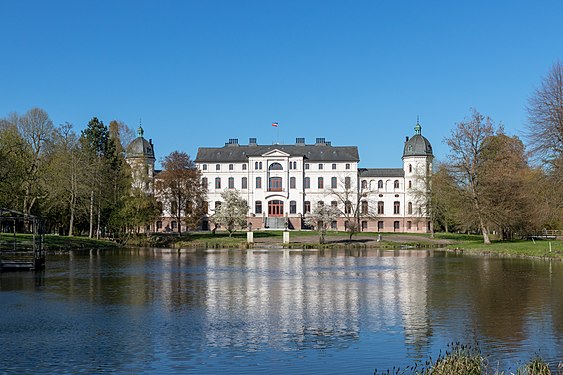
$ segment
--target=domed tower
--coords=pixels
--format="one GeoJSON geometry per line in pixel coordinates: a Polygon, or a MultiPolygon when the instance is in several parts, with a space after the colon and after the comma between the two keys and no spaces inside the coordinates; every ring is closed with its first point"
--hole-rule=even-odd
{"type": "Polygon", "coordinates": [[[418,222],[422,221],[426,221],[426,230],[431,232],[431,225],[430,214],[427,203],[428,194],[430,187],[430,178],[432,171],[433,155],[431,143],[421,133],[422,128],[417,119],[417,123],[414,128],[415,134],[411,137],[406,137],[402,159],[405,179],[405,194],[407,209],[405,214],[418,222]]]}
{"type": "Polygon", "coordinates": [[[143,136],[144,132],[140,125],[137,131],[137,138],[134,140],[127,146],[125,159],[132,169],[133,187],[145,189],[147,193],[152,193],[153,187],[154,169],[155,161],[154,150],[152,140],[147,141],[143,136]]]}

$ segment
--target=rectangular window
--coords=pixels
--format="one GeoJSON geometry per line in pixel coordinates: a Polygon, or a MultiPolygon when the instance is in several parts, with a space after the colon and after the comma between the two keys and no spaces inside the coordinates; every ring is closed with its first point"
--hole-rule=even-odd
{"type": "Polygon", "coordinates": [[[247,177],[243,177],[241,181],[241,189],[247,189],[247,177]]]}
{"type": "Polygon", "coordinates": [[[331,229],[336,230],[337,228],[337,221],[332,221],[331,224],[331,229]]]}
{"type": "Polygon", "coordinates": [[[233,177],[229,177],[228,182],[228,188],[230,189],[234,189],[234,179],[233,177]]]}
{"type": "Polygon", "coordinates": [[[377,206],[377,212],[379,215],[383,215],[384,213],[384,202],[382,201],[378,201],[377,206]]]}
{"type": "Polygon", "coordinates": [[[221,180],[218,176],[215,180],[215,189],[220,189],[221,187],[221,180]]]}
{"type": "Polygon", "coordinates": [[[216,164],[216,171],[219,171],[220,169],[220,164],[216,164]]]}
{"type": "Polygon", "coordinates": [[[319,165],[318,163],[318,168],[319,170],[323,170],[323,165],[321,162],[319,165]]]}
{"type": "Polygon", "coordinates": [[[338,202],[336,201],[331,201],[331,207],[336,208],[338,208],[338,202]]]}
{"type": "Polygon", "coordinates": [[[296,187],[296,178],[294,177],[290,177],[290,189],[295,189],[296,187]]]}
{"type": "Polygon", "coordinates": [[[202,167],[202,168],[205,172],[207,169],[207,164],[203,164],[202,167]]]}
{"type": "Polygon", "coordinates": [[[262,188],[261,177],[256,177],[256,187],[257,189],[261,189],[262,188]]]}
{"type": "Polygon", "coordinates": [[[310,179],[309,177],[305,177],[304,180],[304,187],[305,189],[309,189],[310,187],[310,179]]]}
{"type": "Polygon", "coordinates": [[[318,189],[323,189],[324,187],[324,181],[323,177],[319,177],[318,180],[318,189]]]}
{"type": "Polygon", "coordinates": [[[229,171],[233,171],[234,169],[234,164],[229,164],[229,171]]]}
{"type": "Polygon", "coordinates": [[[336,170],[336,163],[333,163],[332,166],[332,170],[336,170]]]}
{"type": "Polygon", "coordinates": [[[305,165],[305,169],[308,170],[310,166],[308,163],[306,164],[305,165]]]}
{"type": "Polygon", "coordinates": [[[407,221],[407,229],[410,230],[411,230],[412,226],[412,222],[411,221],[407,221]]]}
{"type": "Polygon", "coordinates": [[[242,170],[247,170],[247,164],[242,164],[242,170]]]}
{"type": "Polygon", "coordinates": [[[332,177],[331,180],[331,187],[332,189],[336,189],[337,187],[337,177],[332,177]]]}
{"type": "Polygon", "coordinates": [[[256,201],[255,204],[255,214],[261,214],[262,212],[262,202],[260,201],[256,201]]]}
{"type": "Polygon", "coordinates": [[[351,187],[351,178],[349,177],[345,177],[345,189],[350,189],[351,187]]]}
{"type": "Polygon", "coordinates": [[[296,214],[297,210],[296,203],[296,201],[290,201],[290,214],[296,214]]]}
{"type": "Polygon", "coordinates": [[[348,171],[350,168],[350,164],[348,163],[346,163],[345,167],[348,171]]]}
{"type": "Polygon", "coordinates": [[[394,204],[394,214],[399,214],[400,212],[400,203],[399,201],[395,201],[394,204]]]}
{"type": "Polygon", "coordinates": [[[310,201],[305,201],[304,204],[304,213],[310,213],[311,211],[311,205],[310,201]]]}
{"type": "Polygon", "coordinates": [[[361,227],[362,231],[366,231],[368,227],[368,222],[364,220],[364,221],[361,222],[361,227]]]}
{"type": "Polygon", "coordinates": [[[269,182],[269,191],[282,191],[282,178],[280,177],[270,177],[269,182]]]}
{"type": "Polygon", "coordinates": [[[378,221],[377,225],[378,227],[378,231],[383,231],[384,227],[384,222],[382,221],[378,221]]]}

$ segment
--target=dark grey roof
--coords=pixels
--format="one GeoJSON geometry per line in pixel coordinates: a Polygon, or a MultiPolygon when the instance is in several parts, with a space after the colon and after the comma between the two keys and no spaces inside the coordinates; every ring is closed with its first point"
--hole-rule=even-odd
{"type": "Polygon", "coordinates": [[[425,137],[421,135],[421,127],[418,121],[415,127],[415,135],[406,141],[404,147],[403,157],[410,156],[433,156],[432,147],[429,141],[425,137]]]}
{"type": "Polygon", "coordinates": [[[136,139],[135,139],[127,146],[126,151],[126,158],[140,158],[155,159],[153,145],[143,137],[143,131],[140,126],[138,130],[138,135],[136,139]]]}
{"type": "Polygon", "coordinates": [[[360,168],[359,171],[360,177],[379,177],[383,178],[390,177],[404,177],[404,170],[400,168],[360,168]]]}
{"type": "Polygon", "coordinates": [[[292,156],[304,157],[313,162],[333,162],[340,161],[359,162],[358,148],[355,146],[334,146],[326,144],[304,145],[236,145],[226,145],[222,147],[199,147],[195,162],[199,163],[234,162],[246,162],[248,157],[256,156],[260,156],[270,151],[277,150],[284,152],[292,156]]]}

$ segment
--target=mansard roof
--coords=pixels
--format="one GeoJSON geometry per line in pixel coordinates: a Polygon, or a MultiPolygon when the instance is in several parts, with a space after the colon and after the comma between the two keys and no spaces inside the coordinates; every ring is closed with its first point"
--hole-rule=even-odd
{"type": "Polygon", "coordinates": [[[258,157],[273,151],[278,150],[293,157],[303,157],[312,162],[359,162],[359,157],[358,148],[355,146],[333,146],[328,143],[320,143],[308,145],[304,144],[286,145],[277,144],[269,145],[261,145],[255,144],[243,145],[235,144],[227,144],[222,147],[199,147],[195,163],[245,162],[250,157],[258,157]]]}
{"type": "Polygon", "coordinates": [[[400,168],[359,168],[359,174],[361,178],[374,177],[384,178],[391,177],[404,177],[404,170],[400,168]]]}

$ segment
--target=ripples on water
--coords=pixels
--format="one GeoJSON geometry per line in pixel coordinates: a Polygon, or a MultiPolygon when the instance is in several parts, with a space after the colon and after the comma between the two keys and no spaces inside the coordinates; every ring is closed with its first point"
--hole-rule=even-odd
{"type": "Polygon", "coordinates": [[[44,273],[0,273],[0,373],[76,373],[109,372],[132,373],[280,373],[373,373],[374,368],[382,369],[408,365],[433,357],[450,342],[478,343],[484,353],[491,354],[490,360],[512,370],[538,352],[545,358],[553,361],[563,359],[563,307],[559,289],[563,276],[561,263],[510,259],[462,257],[431,251],[394,252],[354,251],[301,252],[297,251],[228,251],[176,253],[147,250],[89,255],[51,256],[44,273]]]}

